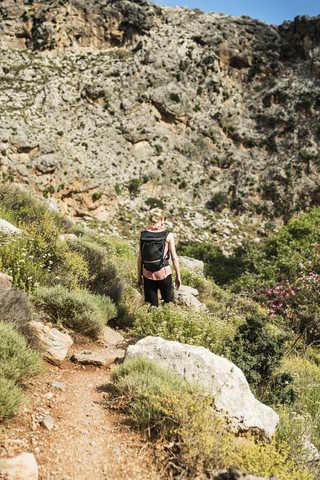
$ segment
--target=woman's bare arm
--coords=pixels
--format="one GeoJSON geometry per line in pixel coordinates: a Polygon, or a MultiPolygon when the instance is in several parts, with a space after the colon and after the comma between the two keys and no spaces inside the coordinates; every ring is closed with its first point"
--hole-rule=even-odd
{"type": "Polygon", "coordinates": [[[178,258],[175,247],[174,237],[172,233],[170,233],[167,238],[168,245],[169,251],[171,255],[173,266],[174,269],[176,274],[175,283],[176,288],[179,289],[181,285],[180,271],[178,258]]]}
{"type": "Polygon", "coordinates": [[[142,281],[142,258],[140,250],[139,249],[138,264],[138,272],[137,285],[139,289],[141,287],[143,282],[142,281]]]}

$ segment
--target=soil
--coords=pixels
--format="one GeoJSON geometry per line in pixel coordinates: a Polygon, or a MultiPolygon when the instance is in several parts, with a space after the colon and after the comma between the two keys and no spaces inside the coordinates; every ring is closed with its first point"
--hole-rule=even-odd
{"type": "MultiPolygon", "coordinates": [[[[138,433],[131,429],[127,418],[116,411],[106,408],[104,397],[108,396],[110,381],[110,369],[79,365],[67,360],[59,366],[46,363],[46,370],[44,375],[29,382],[25,389],[29,400],[13,420],[0,426],[0,457],[12,457],[24,452],[30,452],[35,455],[39,468],[39,480],[132,480],[159,479],[160,475],[153,461],[153,451],[138,433]],[[41,423],[44,418],[50,416],[55,421],[50,431],[41,423]]],[[[94,344],[74,345],[70,352],[70,356],[81,349],[99,350],[105,352],[105,348],[94,344]]]]}

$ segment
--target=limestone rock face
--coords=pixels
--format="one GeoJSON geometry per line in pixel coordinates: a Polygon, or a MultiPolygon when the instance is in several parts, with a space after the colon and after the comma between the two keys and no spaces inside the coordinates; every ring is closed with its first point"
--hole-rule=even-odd
{"type": "Polygon", "coordinates": [[[171,369],[178,375],[187,380],[198,384],[205,392],[209,393],[215,397],[215,408],[227,417],[238,431],[248,431],[259,432],[269,438],[274,434],[279,418],[275,411],[258,401],[251,392],[247,381],[242,371],[235,365],[224,357],[217,356],[204,347],[185,345],[175,341],[167,341],[159,337],[153,337],[149,336],[141,340],[134,345],[128,347],[126,359],[145,357],[155,361],[163,367],[171,369]]]}
{"type": "Polygon", "coordinates": [[[279,31],[282,37],[286,39],[294,49],[297,49],[304,57],[307,61],[309,67],[314,75],[319,75],[320,69],[320,51],[319,28],[319,16],[311,18],[306,15],[298,16],[291,22],[286,21],[281,25],[279,27],[279,31]]]}
{"type": "Polygon", "coordinates": [[[1,12],[5,21],[0,23],[0,32],[4,38],[21,48],[29,47],[43,49],[56,47],[69,48],[74,44],[81,48],[104,48],[123,45],[127,42],[133,42],[135,37],[149,31],[157,21],[157,13],[160,9],[155,4],[150,4],[145,0],[141,0],[137,3],[132,1],[120,0],[116,2],[109,0],[98,0],[94,1],[74,0],[70,2],[57,2],[54,9],[46,10],[47,4],[46,0],[39,0],[32,3],[32,7],[27,6],[30,2],[23,1],[17,2],[11,0],[3,0],[1,7],[1,12]]]}
{"type": "Polygon", "coordinates": [[[236,232],[229,246],[241,245],[238,229],[217,229],[215,219],[227,211],[238,217],[271,219],[287,218],[320,202],[319,178],[319,147],[320,87],[318,82],[320,17],[299,17],[278,27],[245,16],[237,17],[180,8],[161,7],[145,0],[79,0],[52,2],[49,9],[47,0],[2,0],[0,10],[0,76],[2,80],[0,99],[0,161],[2,174],[15,183],[29,187],[40,196],[53,197],[63,212],[75,217],[93,217],[105,220],[132,217],[150,197],[161,199],[169,211],[181,207],[183,214],[179,235],[189,240],[215,240],[217,236],[225,248],[227,238],[236,232]]]}
{"type": "Polygon", "coordinates": [[[69,334],[65,334],[54,328],[49,327],[40,322],[32,321],[28,323],[28,328],[27,333],[33,344],[48,358],[54,360],[63,361],[67,355],[69,347],[73,344],[73,340],[69,334]]]}
{"type": "Polygon", "coordinates": [[[35,458],[33,454],[29,453],[23,453],[17,457],[11,458],[0,458],[0,472],[1,478],[4,478],[8,480],[38,480],[38,466],[35,458]]]}

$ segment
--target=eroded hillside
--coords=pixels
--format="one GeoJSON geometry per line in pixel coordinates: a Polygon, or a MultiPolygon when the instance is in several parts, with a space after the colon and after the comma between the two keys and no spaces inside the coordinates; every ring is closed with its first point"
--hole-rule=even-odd
{"type": "Polygon", "coordinates": [[[245,17],[234,17],[184,8],[165,8],[146,1],[78,0],[53,2],[41,1],[3,0],[0,5],[0,74],[1,82],[0,159],[3,178],[32,187],[38,195],[53,198],[64,211],[75,217],[87,216],[104,219],[122,216],[126,220],[150,198],[162,199],[167,208],[183,212],[187,219],[189,210],[198,211],[194,226],[210,235],[217,230],[211,225],[218,212],[229,209],[245,223],[245,216],[264,216],[266,221],[279,217],[289,218],[293,213],[319,203],[320,129],[320,67],[319,44],[320,18],[299,17],[278,27],[245,17]]]}

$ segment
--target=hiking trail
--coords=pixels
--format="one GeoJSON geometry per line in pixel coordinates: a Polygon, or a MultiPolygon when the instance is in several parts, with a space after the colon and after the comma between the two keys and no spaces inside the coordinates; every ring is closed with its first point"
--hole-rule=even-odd
{"type": "MultiPolygon", "coordinates": [[[[105,407],[104,402],[110,383],[110,369],[75,364],[69,360],[65,360],[59,367],[46,362],[46,370],[43,375],[28,382],[27,387],[28,402],[14,418],[0,426],[0,457],[11,457],[24,452],[29,452],[35,455],[39,468],[39,480],[132,480],[157,480],[161,477],[152,461],[152,455],[142,438],[136,433],[132,431],[126,422],[126,417],[105,407]],[[51,431],[41,423],[45,417],[52,417],[54,421],[51,431]]],[[[80,346],[99,352],[106,352],[105,348],[93,343],[80,346]]],[[[75,345],[71,348],[70,355],[79,350],[79,345],[75,345]]]]}

